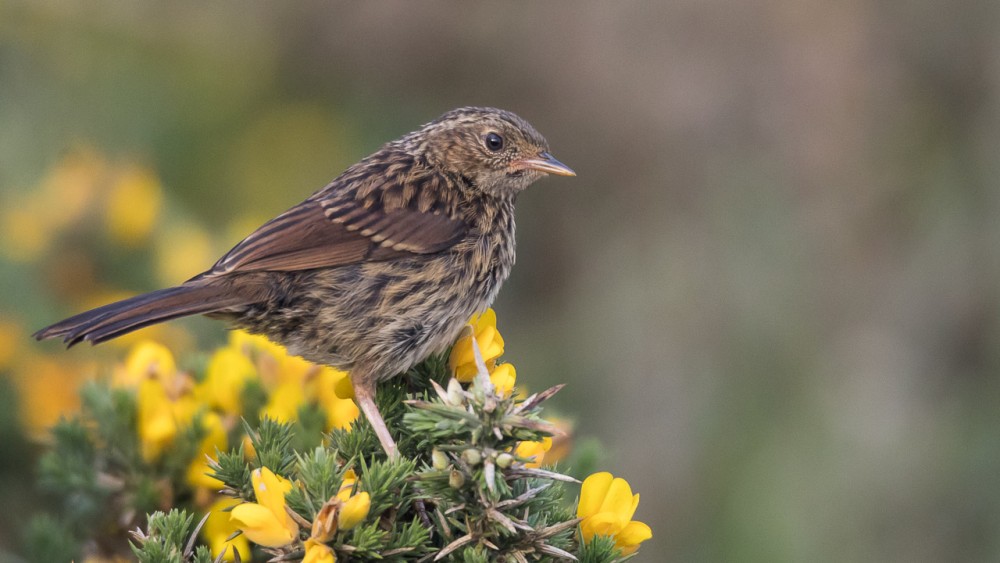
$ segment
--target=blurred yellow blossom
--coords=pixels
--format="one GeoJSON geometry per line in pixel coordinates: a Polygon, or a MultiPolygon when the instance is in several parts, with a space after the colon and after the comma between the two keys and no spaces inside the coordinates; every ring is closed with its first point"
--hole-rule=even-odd
{"type": "Polygon", "coordinates": [[[259,353],[263,353],[273,356],[283,354],[283,349],[280,345],[273,342],[261,335],[252,334],[243,330],[232,330],[229,334],[229,344],[243,353],[249,356],[254,356],[259,353]]]}
{"type": "Polygon", "coordinates": [[[305,402],[306,397],[302,384],[294,381],[282,382],[278,387],[271,391],[268,403],[258,412],[261,418],[266,417],[282,423],[294,421],[298,419],[298,410],[305,402]]]}
{"type": "Polygon", "coordinates": [[[349,377],[346,372],[314,364],[302,358],[288,354],[285,348],[261,336],[235,330],[230,337],[229,351],[225,353],[230,364],[237,362],[233,354],[244,356],[256,368],[261,382],[268,392],[268,401],[258,414],[282,422],[297,420],[299,410],[303,405],[317,403],[323,410],[327,419],[326,429],[347,428],[359,415],[359,410],[353,401],[343,395],[351,391],[349,377]]]}
{"type": "Polygon", "coordinates": [[[108,194],[105,211],[105,222],[109,235],[119,243],[128,246],[138,246],[149,236],[156,224],[162,204],[162,188],[156,175],[148,168],[136,165],[129,165],[121,172],[108,194]]]}
{"type": "Polygon", "coordinates": [[[215,490],[221,489],[225,484],[209,475],[212,470],[208,463],[208,458],[216,459],[217,451],[226,451],[228,443],[226,430],[222,418],[215,412],[206,412],[200,418],[201,427],[205,434],[199,445],[198,451],[188,467],[187,474],[187,482],[194,487],[202,487],[215,490]]]}
{"type": "Polygon", "coordinates": [[[0,320],[0,371],[4,370],[12,364],[16,354],[21,346],[24,336],[21,327],[15,323],[9,320],[0,320]]]}
{"type": "Polygon", "coordinates": [[[156,238],[155,261],[157,278],[162,285],[175,285],[205,270],[214,262],[215,254],[211,236],[201,227],[194,223],[181,221],[167,226],[156,238]]]}
{"type": "Polygon", "coordinates": [[[177,372],[173,356],[169,350],[161,344],[150,341],[142,341],[131,349],[124,365],[115,372],[115,385],[137,388],[137,414],[138,430],[143,456],[146,461],[155,461],[167,446],[172,443],[180,428],[190,422],[200,407],[191,393],[193,387],[189,376],[177,372]]]}
{"type": "Polygon", "coordinates": [[[595,535],[614,537],[618,547],[625,556],[635,551],[640,543],[652,537],[651,529],[645,523],[631,520],[639,503],[639,494],[633,495],[629,484],[623,479],[614,477],[609,472],[600,472],[588,476],[582,484],[577,516],[584,519],[580,525],[584,541],[589,542],[595,535]]]}
{"type": "Polygon", "coordinates": [[[160,379],[150,377],[140,382],[137,394],[138,431],[144,459],[151,462],[159,458],[165,448],[172,443],[180,428],[190,423],[200,407],[191,394],[183,391],[179,394],[175,394],[168,388],[168,384],[160,379]]]}
{"type": "Polygon", "coordinates": [[[533,442],[525,441],[519,443],[515,451],[516,455],[522,458],[533,460],[525,463],[525,466],[531,468],[539,468],[543,463],[546,453],[552,446],[552,437],[546,437],[538,442],[533,442]]]}
{"type": "MultiPolygon", "coordinates": [[[[230,518],[230,514],[226,510],[239,504],[239,500],[220,496],[208,509],[209,516],[201,530],[201,535],[211,548],[213,557],[217,557],[230,546],[238,552],[241,561],[250,561],[251,553],[248,539],[245,535],[240,535],[227,542],[226,539],[239,529],[230,518]]],[[[224,558],[227,562],[235,560],[230,549],[224,558]]]]}
{"type": "Polygon", "coordinates": [[[51,229],[58,230],[78,220],[86,211],[93,200],[100,184],[105,181],[108,173],[108,164],[104,156],[92,147],[78,147],[65,155],[49,172],[34,193],[43,213],[39,218],[51,229]]]}
{"type": "Polygon", "coordinates": [[[167,445],[171,444],[178,431],[170,400],[163,382],[159,379],[147,378],[140,382],[137,395],[138,431],[142,449],[143,458],[148,461],[156,460],[167,445]]]}
{"type": "Polygon", "coordinates": [[[264,467],[255,470],[252,475],[253,486],[257,503],[242,503],[231,510],[230,518],[250,541],[266,547],[280,547],[290,544],[297,538],[299,530],[298,525],[287,512],[284,495],[292,489],[291,482],[273,473],[270,469],[264,467]]]}
{"type": "Polygon", "coordinates": [[[92,200],[98,184],[106,174],[106,165],[102,156],[90,149],[78,149],[66,155],[55,165],[37,187],[25,194],[11,198],[4,198],[2,205],[4,211],[0,216],[0,248],[9,259],[17,261],[28,261],[37,259],[49,249],[53,240],[63,228],[75,221],[84,213],[92,200]]]}
{"type": "Polygon", "coordinates": [[[142,381],[151,377],[159,379],[165,383],[169,383],[173,381],[176,370],[176,365],[173,355],[168,348],[157,342],[149,340],[143,340],[134,345],[130,350],[126,358],[124,365],[115,370],[114,382],[115,386],[130,387],[136,387],[142,381]]]}
{"type": "Polygon", "coordinates": [[[319,367],[300,357],[290,355],[283,346],[273,342],[265,337],[237,330],[230,333],[230,344],[255,360],[262,384],[269,389],[273,389],[284,383],[293,382],[303,385],[312,370],[319,367]]]}
{"type": "Polygon", "coordinates": [[[61,417],[68,413],[77,411],[80,403],[78,389],[80,383],[96,372],[96,366],[64,365],[49,359],[30,357],[18,363],[13,375],[21,396],[21,418],[32,432],[44,432],[61,417]]]}
{"type": "MultiPolygon", "coordinates": [[[[492,371],[498,357],[504,353],[504,342],[496,326],[496,315],[493,309],[489,308],[483,314],[473,316],[469,322],[472,327],[480,352],[488,370],[492,371]]],[[[471,382],[477,371],[475,356],[472,345],[473,339],[470,334],[463,334],[454,345],[449,358],[449,365],[458,380],[464,383],[471,382]]]]}
{"type": "Polygon", "coordinates": [[[40,218],[40,213],[29,205],[19,203],[7,202],[0,218],[0,243],[6,257],[10,260],[24,262],[36,259],[47,251],[54,234],[40,218]]]}
{"type": "Polygon", "coordinates": [[[205,378],[198,388],[198,394],[204,403],[218,409],[227,414],[240,414],[242,409],[240,402],[241,394],[246,383],[256,377],[257,371],[252,361],[238,349],[232,346],[217,349],[211,357],[206,368],[205,378]]]}

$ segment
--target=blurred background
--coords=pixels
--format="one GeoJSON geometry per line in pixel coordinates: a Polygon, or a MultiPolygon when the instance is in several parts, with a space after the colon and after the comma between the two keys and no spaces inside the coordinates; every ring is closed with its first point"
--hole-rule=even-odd
{"type": "MultiPolygon", "coordinates": [[[[255,226],[296,203],[377,147],[458,105],[490,105],[510,109],[532,122],[579,177],[542,180],[519,199],[518,264],[495,306],[519,382],[536,390],[565,381],[555,407],[576,422],[576,436],[599,438],[608,454],[601,467],[627,479],[642,498],[636,517],[655,531],[637,561],[998,561],[1000,552],[1000,7],[996,0],[823,2],[818,0],[464,4],[455,2],[150,3],[3,0],[0,4],[0,461],[0,545],[17,546],[19,522],[35,505],[30,479],[46,425],[74,407],[76,386],[122,357],[124,343],[72,350],[28,341],[34,329],[115,297],[177,283],[199,272],[255,226]]],[[[180,355],[208,349],[226,338],[222,325],[196,318],[149,329],[180,355]]]]}

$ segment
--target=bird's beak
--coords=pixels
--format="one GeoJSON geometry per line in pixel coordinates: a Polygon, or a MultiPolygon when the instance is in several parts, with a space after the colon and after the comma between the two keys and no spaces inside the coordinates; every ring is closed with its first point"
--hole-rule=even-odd
{"type": "Polygon", "coordinates": [[[519,160],[516,164],[517,167],[523,169],[529,169],[547,173],[565,176],[576,176],[576,174],[571,168],[560,162],[547,152],[542,152],[538,157],[519,160]]]}

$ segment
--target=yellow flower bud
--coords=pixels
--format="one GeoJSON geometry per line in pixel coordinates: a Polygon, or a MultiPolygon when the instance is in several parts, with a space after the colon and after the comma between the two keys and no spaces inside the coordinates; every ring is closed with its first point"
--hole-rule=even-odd
{"type": "Polygon", "coordinates": [[[455,469],[450,472],[449,479],[449,486],[455,489],[459,489],[464,486],[465,482],[465,477],[463,473],[455,469]]]}
{"type": "Polygon", "coordinates": [[[482,455],[480,451],[474,448],[470,448],[463,451],[461,455],[462,459],[471,466],[475,466],[479,464],[482,460],[482,455]]]}
{"type": "Polygon", "coordinates": [[[511,454],[504,452],[497,455],[496,460],[496,465],[502,468],[508,468],[511,466],[515,459],[511,454]]]}
{"type": "Polygon", "coordinates": [[[435,469],[442,470],[446,469],[450,464],[450,460],[447,455],[443,452],[437,449],[433,449],[431,454],[432,458],[432,465],[435,469]]]}
{"type": "Polygon", "coordinates": [[[338,519],[338,528],[342,530],[349,530],[355,527],[367,517],[369,512],[371,503],[369,494],[366,492],[361,492],[347,499],[341,507],[338,519]]]}

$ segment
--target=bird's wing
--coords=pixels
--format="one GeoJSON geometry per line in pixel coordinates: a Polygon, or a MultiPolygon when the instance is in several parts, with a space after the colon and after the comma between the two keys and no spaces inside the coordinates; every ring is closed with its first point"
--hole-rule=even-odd
{"type": "Polygon", "coordinates": [[[402,157],[384,162],[378,159],[367,159],[303,202],[263,225],[229,251],[204,275],[216,275],[239,271],[293,271],[333,267],[370,260],[385,260],[410,255],[435,253],[447,249],[462,239],[468,230],[468,224],[459,217],[453,191],[446,188],[448,180],[432,169],[418,166],[402,157]]]}

